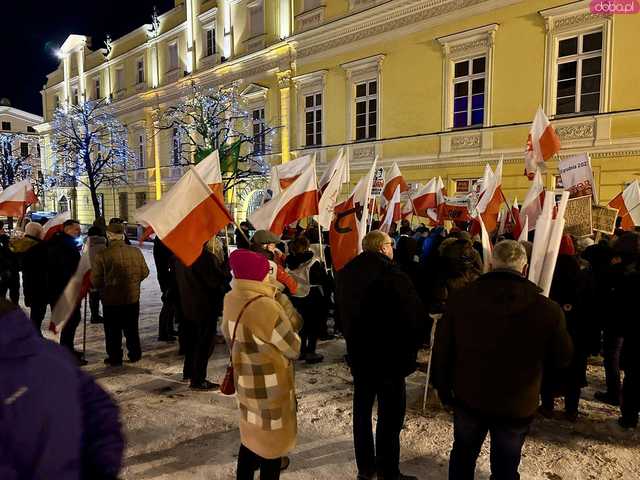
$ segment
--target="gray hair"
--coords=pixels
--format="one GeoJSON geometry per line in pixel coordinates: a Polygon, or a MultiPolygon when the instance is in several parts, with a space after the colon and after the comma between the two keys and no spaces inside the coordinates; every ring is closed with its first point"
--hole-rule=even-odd
{"type": "Polygon", "coordinates": [[[512,240],[503,240],[495,245],[493,250],[491,263],[493,270],[498,269],[507,269],[522,272],[528,263],[527,258],[527,254],[524,246],[519,242],[512,240]]]}
{"type": "Polygon", "coordinates": [[[120,240],[124,240],[124,234],[113,233],[108,231],[105,233],[107,234],[107,238],[109,241],[120,240]]]}

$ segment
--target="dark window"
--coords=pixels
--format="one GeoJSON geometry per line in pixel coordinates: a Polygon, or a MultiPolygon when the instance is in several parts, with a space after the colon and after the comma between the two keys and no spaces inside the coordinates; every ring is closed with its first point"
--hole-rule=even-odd
{"type": "Polygon", "coordinates": [[[210,56],[214,54],[216,52],[215,37],[215,29],[210,29],[206,30],[206,56],[210,56]]]}
{"type": "Polygon", "coordinates": [[[322,94],[320,93],[305,96],[305,142],[307,146],[322,145],[322,94]]]}
{"type": "Polygon", "coordinates": [[[2,130],[9,131],[11,130],[11,122],[5,121],[3,121],[2,124],[2,130]]]}
{"type": "Polygon", "coordinates": [[[477,125],[482,125],[484,122],[484,111],[486,91],[485,73],[486,67],[486,57],[478,57],[458,62],[454,66],[453,105],[453,128],[462,128],[477,125]]]}
{"type": "Polygon", "coordinates": [[[599,31],[565,39],[559,41],[558,50],[558,60],[556,90],[556,114],[561,115],[585,112],[599,112],[602,75],[602,32],[599,31]]]}
{"type": "Polygon", "coordinates": [[[25,157],[29,156],[29,144],[25,142],[21,142],[20,145],[20,153],[21,157],[25,157]]]}
{"type": "Polygon", "coordinates": [[[122,220],[127,221],[128,221],[128,214],[129,210],[128,203],[128,193],[126,192],[122,192],[120,193],[119,194],[119,216],[122,220]]]}
{"type": "Polygon", "coordinates": [[[378,111],[377,84],[377,80],[370,81],[361,83],[356,85],[355,114],[355,128],[356,140],[364,140],[377,138],[377,117],[378,111]]]}
{"type": "Polygon", "coordinates": [[[181,149],[182,147],[181,142],[180,133],[178,128],[173,128],[172,135],[172,162],[174,166],[180,165],[181,161],[181,149]]]}
{"type": "Polygon", "coordinates": [[[27,126],[27,132],[30,133],[36,133],[36,131],[33,127],[29,126],[27,126]]]}
{"type": "Polygon", "coordinates": [[[265,112],[264,108],[260,108],[252,110],[252,130],[254,143],[253,148],[253,153],[256,155],[261,155],[265,153],[266,149],[265,119],[265,112]]]}
{"type": "Polygon", "coordinates": [[[136,208],[140,208],[141,207],[146,203],[147,197],[147,193],[145,192],[136,192],[135,197],[136,204],[136,208]]]}

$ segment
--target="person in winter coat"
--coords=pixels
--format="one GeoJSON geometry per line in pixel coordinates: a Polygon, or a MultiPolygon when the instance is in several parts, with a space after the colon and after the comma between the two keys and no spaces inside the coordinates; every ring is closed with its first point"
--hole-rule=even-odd
{"type": "Polygon", "coordinates": [[[557,260],[550,292],[550,297],[563,309],[568,329],[574,348],[572,359],[566,368],[556,369],[549,365],[544,371],[541,392],[542,405],[538,411],[544,416],[551,417],[554,409],[554,396],[565,396],[565,418],[574,423],[578,416],[578,406],[582,387],[586,384],[587,361],[589,354],[589,335],[591,328],[591,317],[593,289],[589,276],[582,272],[570,236],[564,236],[560,248],[560,252],[557,260]]]}
{"type": "Polygon", "coordinates": [[[253,480],[255,471],[259,470],[261,480],[275,480],[279,478],[283,458],[295,447],[297,434],[296,401],[293,361],[300,355],[300,339],[297,333],[301,325],[301,319],[286,296],[269,279],[269,263],[265,257],[249,250],[239,249],[230,254],[229,261],[234,277],[231,283],[231,290],[224,298],[222,330],[230,348],[234,370],[234,377],[240,414],[240,432],[241,442],[237,466],[237,480],[253,480]]]}
{"type": "Polygon", "coordinates": [[[300,358],[311,364],[322,362],[324,357],[316,352],[317,341],[322,327],[322,323],[326,321],[328,313],[328,301],[324,293],[328,291],[329,280],[325,268],[321,261],[310,249],[309,239],[301,235],[289,243],[289,255],[286,260],[287,271],[294,279],[298,285],[297,293],[291,296],[291,302],[303,318],[303,326],[300,334],[302,343],[300,358]]]}
{"type": "Polygon", "coordinates": [[[18,258],[12,249],[9,236],[3,233],[0,237],[0,297],[5,299],[8,292],[11,301],[17,305],[19,301],[19,269],[18,258]]]}
{"type": "Polygon", "coordinates": [[[4,480],[50,479],[81,480],[116,480],[122,464],[124,448],[124,439],[116,403],[89,375],[77,368],[74,358],[63,348],[53,342],[41,338],[21,310],[4,299],[0,299],[0,408],[0,478],[4,480]]]}
{"type": "Polygon", "coordinates": [[[375,230],[368,233],[363,240],[363,252],[352,260],[338,272],[336,280],[336,304],[341,318],[354,385],[353,410],[353,429],[355,453],[359,479],[363,480],[375,478],[410,479],[414,478],[399,472],[400,434],[403,426],[406,406],[406,391],[405,378],[416,370],[417,351],[426,339],[427,315],[409,277],[393,263],[393,240],[385,233],[375,230]],[[376,397],[378,401],[378,418],[375,449],[371,421],[373,404],[376,397]]]}
{"type": "Polygon", "coordinates": [[[523,445],[533,417],[538,407],[543,366],[547,361],[553,367],[565,367],[571,359],[572,347],[562,310],[556,303],[540,295],[540,289],[525,278],[527,267],[526,251],[517,241],[505,240],[495,245],[491,259],[492,270],[467,286],[458,290],[450,297],[445,315],[438,325],[433,356],[433,383],[443,403],[454,406],[454,442],[449,464],[449,479],[474,479],[476,461],[487,434],[491,432],[491,472],[493,477],[500,479],[516,479],[523,445]]]}
{"type": "Polygon", "coordinates": [[[34,222],[30,222],[25,228],[25,236],[20,240],[22,241],[18,249],[20,251],[22,268],[23,292],[25,305],[30,308],[30,313],[31,319],[37,331],[41,334],[41,324],[47,304],[47,272],[43,271],[47,261],[47,256],[46,245],[42,242],[43,229],[41,224],[34,222]]]}
{"type": "Polygon", "coordinates": [[[297,290],[297,283],[286,271],[284,267],[285,259],[285,255],[275,246],[282,240],[278,236],[267,230],[257,230],[254,234],[251,240],[251,250],[261,254],[276,265],[276,269],[275,276],[277,281],[285,287],[291,295],[295,295],[297,290]]]}
{"type": "Polygon", "coordinates": [[[24,235],[20,238],[15,239],[11,243],[11,250],[15,253],[20,271],[22,271],[23,261],[24,255],[29,249],[38,244],[41,243],[43,236],[43,226],[36,222],[30,222],[25,225],[24,235]]]}
{"type": "Polygon", "coordinates": [[[215,236],[211,241],[206,243],[200,256],[191,266],[187,267],[178,260],[175,264],[177,285],[179,293],[184,325],[183,337],[184,341],[182,345],[185,355],[183,373],[183,380],[190,380],[190,388],[194,390],[205,391],[217,389],[219,385],[206,379],[208,362],[214,350],[214,341],[218,319],[222,313],[223,298],[228,289],[229,277],[228,271],[224,263],[222,250],[215,236]]]}
{"type": "Polygon", "coordinates": [[[175,275],[175,261],[173,252],[163,244],[159,237],[155,237],[153,247],[153,255],[156,267],[158,281],[162,295],[162,306],[159,317],[159,326],[158,341],[167,342],[171,342],[175,341],[174,320],[176,313],[176,304],[179,300],[175,275]]]}
{"type": "MultiPolygon", "coordinates": [[[[97,254],[107,248],[107,241],[106,234],[98,227],[92,226],[88,231],[87,236],[87,240],[89,243],[89,252],[92,269],[95,268],[94,265],[97,254]]],[[[93,324],[103,323],[103,319],[100,313],[100,291],[96,288],[92,288],[89,292],[89,303],[91,314],[91,318],[90,322],[93,324]]]]}
{"type": "MultiPolygon", "coordinates": [[[[45,267],[47,274],[47,303],[53,308],[76,270],[80,259],[79,247],[76,242],[81,233],[81,227],[77,220],[70,219],[63,223],[63,230],[57,233],[45,243],[47,247],[47,261],[45,267]]],[[[60,343],[68,348],[78,359],[79,363],[86,364],[81,352],[74,350],[75,334],[81,318],[80,313],[80,307],[78,306],[62,329],[60,343]]],[[[37,313],[43,317],[34,319],[34,323],[41,324],[46,310],[37,313]]]]}
{"type": "Polygon", "coordinates": [[[100,291],[104,312],[104,326],[107,357],[103,363],[112,366],[121,366],[123,361],[122,340],[123,333],[126,340],[129,361],[133,363],[139,361],[142,356],[139,333],[139,314],[140,284],[150,274],[143,256],[139,248],[124,243],[124,225],[116,223],[108,225],[107,231],[108,247],[97,254],[92,265],[91,276],[92,285],[100,291]]]}

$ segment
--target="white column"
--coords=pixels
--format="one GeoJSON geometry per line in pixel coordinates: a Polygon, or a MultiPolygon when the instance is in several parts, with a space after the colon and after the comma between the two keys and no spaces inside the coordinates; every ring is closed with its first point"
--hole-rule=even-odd
{"type": "Polygon", "coordinates": [[[185,0],[186,8],[186,42],[187,46],[186,65],[186,71],[191,74],[195,68],[195,43],[194,0],[185,0]]]}
{"type": "Polygon", "coordinates": [[[65,53],[63,59],[64,81],[64,97],[63,108],[67,111],[70,101],[70,57],[68,53],[65,53]]]}
{"type": "Polygon", "coordinates": [[[78,73],[79,102],[79,103],[83,103],[86,99],[86,81],[84,71],[84,48],[77,51],[78,73]]]}
{"type": "Polygon", "coordinates": [[[290,0],[279,0],[279,35],[280,39],[288,38],[291,34],[291,4],[290,0]]]}

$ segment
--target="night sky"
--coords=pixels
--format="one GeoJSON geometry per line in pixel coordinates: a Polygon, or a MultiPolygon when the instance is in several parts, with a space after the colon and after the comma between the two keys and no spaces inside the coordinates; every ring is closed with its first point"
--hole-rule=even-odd
{"type": "Polygon", "coordinates": [[[149,23],[153,5],[157,5],[159,13],[163,13],[174,7],[174,0],[111,0],[100,2],[88,0],[11,0],[2,2],[2,26],[0,30],[0,59],[3,67],[0,71],[0,98],[8,97],[14,107],[36,114],[42,115],[42,108],[40,91],[46,80],[46,75],[56,69],[59,60],[54,56],[54,50],[62,44],[69,34],[75,33],[90,36],[92,40],[92,49],[102,48],[105,32],[110,34],[115,39],[144,24],[149,23]]]}

